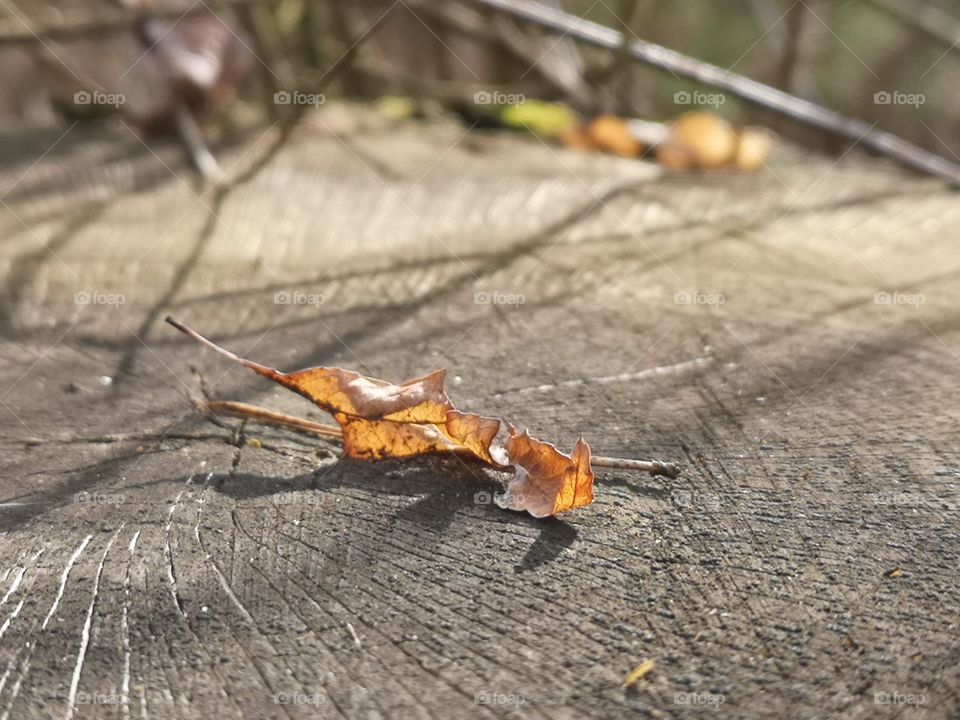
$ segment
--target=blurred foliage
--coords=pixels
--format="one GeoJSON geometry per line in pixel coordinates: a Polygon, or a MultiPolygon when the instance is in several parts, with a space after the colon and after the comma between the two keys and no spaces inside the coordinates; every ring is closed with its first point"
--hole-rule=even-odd
{"type": "MultiPolygon", "coordinates": [[[[960,52],[868,0],[647,0],[596,3],[589,0],[566,0],[561,5],[571,13],[733,71],[885,128],[933,151],[949,156],[960,153],[960,98],[953,90],[960,78],[960,52]],[[901,98],[903,102],[877,102],[878,92],[901,98]]],[[[557,39],[530,27],[494,19],[482,11],[489,37],[501,36],[507,23],[529,48],[530,63],[489,62],[473,77],[458,71],[458,55],[475,68],[476,40],[414,5],[423,27],[386,23],[380,33],[405,32],[411,44],[435,44],[434,32],[446,47],[435,47],[435,62],[448,68],[403,65],[394,46],[384,63],[384,48],[374,39],[356,55],[353,68],[335,81],[335,93],[355,97],[389,94],[407,95],[424,101],[458,94],[446,82],[461,81],[466,99],[478,88],[496,88],[546,100],[572,101],[570,96],[541,78],[530,67],[557,39]],[[420,82],[410,82],[409,74],[417,74],[420,82]],[[379,64],[365,60],[379,57],[379,64]]],[[[579,45],[580,71],[590,92],[586,102],[572,103],[588,115],[609,112],[641,118],[668,119],[692,108],[675,102],[677,92],[713,91],[600,49],[579,45]]],[[[346,3],[285,0],[274,11],[278,21],[279,44],[291,51],[304,41],[303,21],[309,5],[319,26],[333,28],[338,14],[340,31],[350,27],[346,3]]],[[[804,143],[840,151],[843,142],[788,122],[728,95],[713,109],[737,124],[765,124],[804,143]]],[[[369,0],[351,4],[356,28],[389,4],[369,0]]],[[[311,57],[324,59],[314,69],[321,72],[347,38],[340,36],[317,42],[325,48],[311,57]]],[[[943,33],[960,32],[960,8],[945,1],[938,8],[957,15],[956,27],[943,27],[943,33]]],[[[491,39],[481,45],[491,56],[504,58],[503,45],[491,39]]],[[[299,65],[308,54],[303,46],[290,60],[299,65]]],[[[928,0],[923,5],[938,7],[928,0]]]]}
{"type": "MultiPolygon", "coordinates": [[[[416,0],[395,4],[387,0],[274,0],[233,3],[226,9],[212,1],[206,4],[235,22],[252,57],[247,72],[227,113],[279,117],[292,109],[273,102],[276,91],[322,92],[327,98],[406,98],[403,115],[476,106],[476,92],[522,93],[526,98],[565,103],[587,117],[608,112],[630,117],[667,120],[691,109],[713,109],[734,123],[767,125],[808,145],[838,151],[844,144],[725,95],[712,107],[698,108],[677,99],[715,92],[628,60],[622,54],[579,45],[496,15],[469,2],[416,0]]],[[[960,52],[945,41],[960,35],[960,8],[946,0],[911,0],[907,5],[940,10],[956,18],[938,40],[920,23],[884,8],[892,0],[636,0],[563,0],[562,7],[571,13],[733,71],[882,127],[949,158],[960,153],[960,99],[953,90],[960,78],[960,52]]],[[[69,39],[32,47],[0,48],[0,94],[10,97],[9,87],[25,85],[21,61],[3,63],[17,53],[38,63],[49,77],[50,58],[40,58],[48,50],[69,54],[69,39]]],[[[5,124],[29,124],[16,114],[25,103],[6,101],[0,106],[0,120],[5,124]]],[[[26,18],[63,3],[18,0],[26,18]]],[[[108,0],[85,0],[88,6],[102,4],[108,0]]]]}

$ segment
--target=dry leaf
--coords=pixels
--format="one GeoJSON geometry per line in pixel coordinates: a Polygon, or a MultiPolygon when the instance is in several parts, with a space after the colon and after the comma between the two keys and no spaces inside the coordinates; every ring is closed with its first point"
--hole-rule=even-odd
{"type": "Polygon", "coordinates": [[[492,465],[499,465],[492,454],[493,443],[500,429],[501,423],[499,419],[486,417],[471,413],[464,413],[454,410],[448,412],[446,422],[440,429],[447,437],[457,445],[466,448],[469,452],[492,465]]]}
{"type": "Polygon", "coordinates": [[[578,440],[571,456],[563,454],[552,444],[531,438],[526,432],[518,433],[512,425],[508,427],[510,435],[505,447],[506,454],[515,469],[515,475],[508,482],[506,491],[496,497],[497,504],[506,509],[525,510],[535,517],[544,517],[593,503],[593,488],[594,474],[590,465],[590,448],[583,439],[578,440]]]}
{"type": "Polygon", "coordinates": [[[263,376],[302,395],[332,415],[343,431],[344,456],[359,459],[407,458],[430,453],[455,452],[470,456],[489,464],[495,464],[490,453],[490,445],[499,430],[500,420],[459,412],[450,401],[444,389],[445,369],[397,385],[336,367],[316,367],[287,373],[244,359],[204,338],[185,326],[167,319],[176,327],[208,347],[263,376]]]}
{"type": "MultiPolygon", "coordinates": [[[[287,374],[242,358],[168,317],[166,321],[203,345],[305,397],[332,415],[340,426],[340,433],[331,427],[239,403],[207,403],[207,407],[228,406],[233,411],[262,420],[267,420],[342,437],[344,456],[366,460],[407,458],[423,454],[454,452],[479,461],[496,470],[512,470],[514,474],[496,501],[501,507],[530,513],[537,518],[552,515],[590,504],[594,498],[590,446],[581,438],[568,456],[553,445],[530,437],[508,424],[508,439],[502,447],[495,442],[503,421],[457,410],[444,390],[444,369],[398,385],[339,368],[315,367],[287,374]]],[[[656,461],[633,461],[616,458],[597,458],[611,467],[632,468],[675,477],[676,468],[656,461]]]]}
{"type": "Polygon", "coordinates": [[[491,444],[499,430],[500,420],[450,409],[443,423],[422,423],[379,419],[341,413],[333,413],[343,432],[344,456],[359,459],[398,459],[433,453],[454,452],[475,458],[491,465],[497,465],[491,455],[491,444]]]}

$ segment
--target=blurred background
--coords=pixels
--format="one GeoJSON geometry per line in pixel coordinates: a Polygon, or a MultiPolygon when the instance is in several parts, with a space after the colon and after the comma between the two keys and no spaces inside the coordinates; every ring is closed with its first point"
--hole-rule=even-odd
{"type": "MultiPolygon", "coordinates": [[[[201,123],[208,142],[217,142],[242,128],[279,120],[300,108],[339,98],[382,101],[385,112],[407,114],[458,113],[468,124],[501,124],[503,120],[476,101],[477,93],[501,92],[525,98],[558,102],[584,120],[605,112],[628,118],[668,120],[698,104],[738,125],[762,125],[804,145],[831,153],[841,152],[850,142],[723,95],[720,100],[695,93],[709,89],[613,52],[561,37],[472,1],[381,0],[0,0],[0,128],[47,127],[79,122],[123,122],[146,138],[181,129],[177,119],[186,110],[201,123]]],[[[551,0],[544,4],[733,71],[890,131],[952,161],[960,151],[960,3],[935,0],[551,0]]]]}

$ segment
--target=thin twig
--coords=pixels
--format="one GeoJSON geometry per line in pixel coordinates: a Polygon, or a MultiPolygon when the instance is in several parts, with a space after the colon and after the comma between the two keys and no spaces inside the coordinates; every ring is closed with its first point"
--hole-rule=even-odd
{"type": "Polygon", "coordinates": [[[232,401],[210,401],[206,403],[206,410],[215,413],[226,414],[263,423],[288,427],[324,437],[342,439],[342,432],[339,427],[319,423],[306,419],[270,410],[257,406],[245,403],[232,401]]]}
{"type": "MultiPolygon", "coordinates": [[[[960,165],[858,119],[851,118],[751,79],[644,40],[634,39],[628,43],[628,52],[634,60],[708,86],[724,90],[746,101],[799,122],[842,137],[896,160],[908,167],[943,179],[960,187],[960,165]]],[[[547,6],[533,0],[471,0],[476,4],[495,9],[539,26],[555,33],[575,38],[587,43],[612,50],[619,50],[624,42],[623,34],[613,29],[547,6]]]]}
{"type": "Polygon", "coordinates": [[[211,341],[190,328],[180,323],[170,316],[166,316],[165,321],[194,340],[206,347],[225,356],[234,361],[255,371],[268,373],[277,372],[272,369],[260,364],[245,359],[211,341]]]}

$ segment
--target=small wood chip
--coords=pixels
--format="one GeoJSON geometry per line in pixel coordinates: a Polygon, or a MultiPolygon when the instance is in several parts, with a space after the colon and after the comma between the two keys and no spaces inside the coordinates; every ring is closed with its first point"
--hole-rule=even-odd
{"type": "Polygon", "coordinates": [[[655,667],[655,660],[650,658],[637,665],[631,673],[626,678],[623,685],[624,688],[632,686],[644,677],[647,673],[655,667]]]}
{"type": "Polygon", "coordinates": [[[351,623],[347,622],[346,626],[355,644],[358,649],[362,649],[361,641],[359,637],[351,623]]]}

